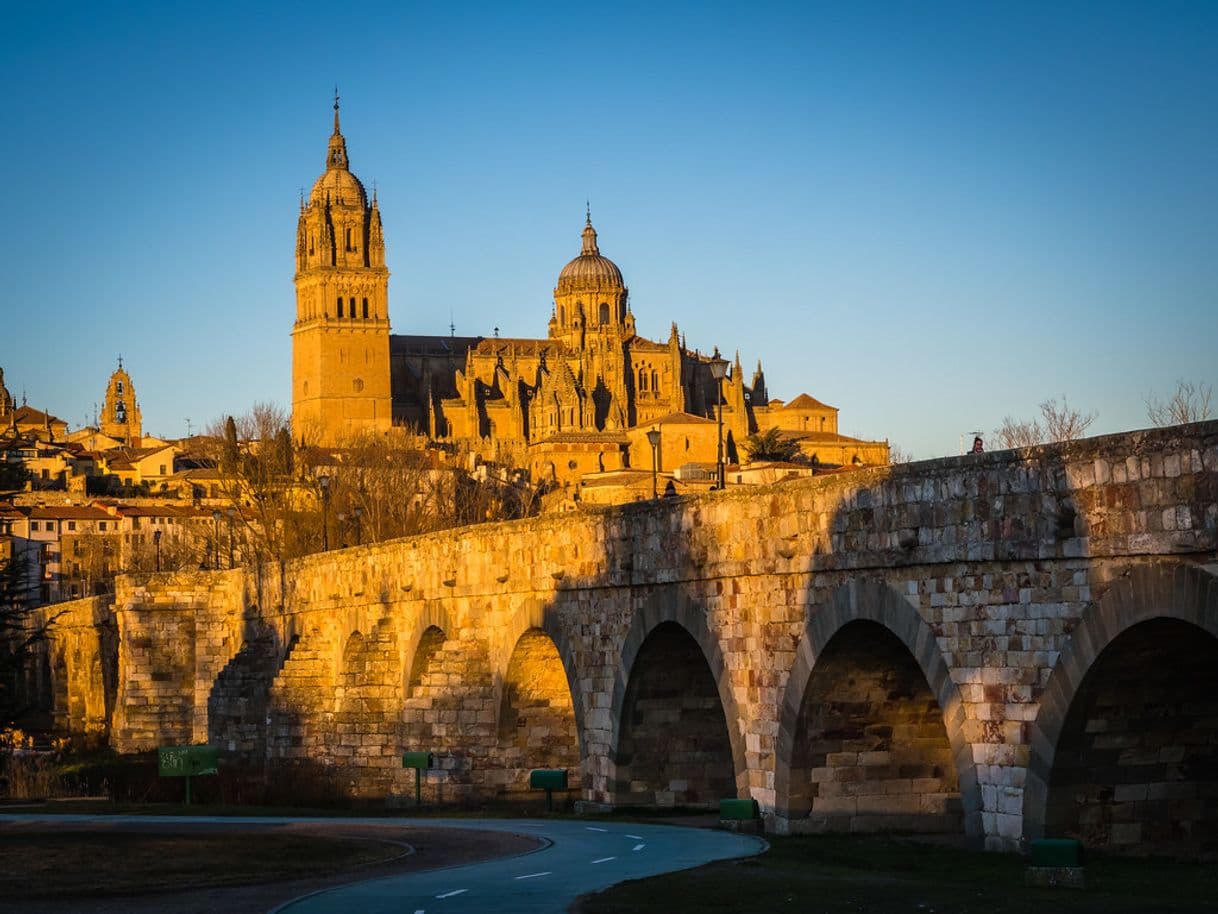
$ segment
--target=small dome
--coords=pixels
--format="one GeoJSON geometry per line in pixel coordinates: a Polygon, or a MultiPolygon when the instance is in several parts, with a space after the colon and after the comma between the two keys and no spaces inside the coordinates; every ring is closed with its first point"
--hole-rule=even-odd
{"type": "Polygon", "coordinates": [[[564,266],[559,275],[556,289],[557,293],[603,290],[624,290],[625,286],[621,271],[614,262],[600,254],[597,245],[597,234],[590,221],[590,216],[582,233],[583,247],[581,254],[564,266]]]}
{"type": "Polygon", "coordinates": [[[314,184],[310,198],[313,203],[325,204],[327,200],[331,203],[352,206],[366,207],[367,199],[365,190],[361,182],[347,168],[335,168],[331,167],[314,184]]]}

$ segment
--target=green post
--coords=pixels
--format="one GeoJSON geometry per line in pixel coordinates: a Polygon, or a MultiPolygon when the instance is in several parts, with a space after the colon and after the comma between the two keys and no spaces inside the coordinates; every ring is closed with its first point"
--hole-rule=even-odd
{"type": "Polygon", "coordinates": [[[421,775],[423,770],[432,768],[434,764],[434,756],[431,752],[419,751],[408,751],[403,754],[402,759],[403,768],[414,768],[416,775],[416,807],[421,806],[421,775]]]}

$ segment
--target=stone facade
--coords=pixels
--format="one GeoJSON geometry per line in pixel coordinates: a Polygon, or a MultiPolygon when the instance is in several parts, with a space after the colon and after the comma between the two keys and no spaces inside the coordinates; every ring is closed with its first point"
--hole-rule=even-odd
{"type": "MultiPolygon", "coordinates": [[[[553,303],[545,338],[498,338],[442,336],[390,335],[385,241],[376,197],[369,203],[362,184],[350,170],[346,142],[340,131],[336,97],[334,127],[328,146],[325,170],[301,204],[296,243],[296,319],[293,329],[293,430],[297,437],[333,446],[356,434],[403,424],[433,438],[458,440],[488,458],[530,469],[536,480],[568,482],[587,474],[649,464],[650,450],[626,433],[678,416],[715,417],[721,400],[727,460],[737,461],[737,447],[749,434],[775,426],[796,437],[805,453],[825,463],[883,464],[888,462],[888,443],[862,441],[837,434],[837,409],[803,394],[786,404],[769,400],[760,361],[748,384],[738,356],[727,378],[716,380],[711,365],[720,358],[687,348],[675,322],[663,342],[639,336],[621,269],[602,252],[588,211],[579,253],[560,270],[552,295],[553,303]]],[[[715,462],[716,440],[701,442],[687,460],[715,462]]]]}
{"type": "Polygon", "coordinates": [[[120,669],[109,732],[122,752],[194,739],[278,765],[308,764],[341,774],[352,794],[407,794],[414,784],[395,762],[401,749],[432,749],[440,758],[426,789],[444,799],[508,790],[524,768],[578,762],[578,793],[590,802],[713,803],[726,793],[756,798],[774,832],[908,828],[963,832],[992,849],[1012,848],[1047,831],[1078,834],[1104,850],[1212,854],[1218,849],[1218,693],[1208,687],[1218,636],[1218,422],[1029,449],[973,455],[593,512],[472,528],[309,557],[278,571],[121,578],[114,607],[120,669]],[[1153,718],[1154,746],[1135,734],[1153,718]],[[1139,693],[1121,683],[1148,682],[1139,693]]]}

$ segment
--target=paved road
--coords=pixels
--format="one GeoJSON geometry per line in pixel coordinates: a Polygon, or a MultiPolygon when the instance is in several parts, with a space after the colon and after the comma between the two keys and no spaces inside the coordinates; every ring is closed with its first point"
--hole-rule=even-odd
{"type": "Polygon", "coordinates": [[[409,827],[475,829],[535,836],[550,843],[531,853],[479,863],[374,879],[332,888],[291,901],[273,910],[287,914],[336,914],[357,911],[361,914],[462,914],[467,911],[482,914],[561,914],[576,897],[624,881],[698,866],[715,860],[748,856],[761,852],[766,846],[762,839],[710,829],[645,824],[560,820],[343,818],[128,816],[55,815],[15,813],[0,815],[0,819],[63,823],[104,821],[111,824],[126,822],[139,825],[205,823],[224,825],[310,823],[332,826],[402,826],[402,840],[410,841],[409,827]]]}
{"type": "Polygon", "coordinates": [[[373,880],[326,890],[289,903],[275,910],[284,914],[335,914],[339,912],[429,914],[462,914],[468,912],[507,914],[561,914],[576,897],[623,881],[697,866],[718,859],[749,856],[763,851],[765,844],[761,839],[714,830],[655,825],[543,820],[427,820],[427,826],[484,829],[534,835],[549,840],[551,845],[526,855],[469,865],[373,880]]]}

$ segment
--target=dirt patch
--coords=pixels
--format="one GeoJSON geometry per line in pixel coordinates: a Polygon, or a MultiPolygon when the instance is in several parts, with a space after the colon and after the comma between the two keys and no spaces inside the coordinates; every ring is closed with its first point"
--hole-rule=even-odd
{"type": "Polygon", "coordinates": [[[0,825],[0,851],[6,862],[0,881],[0,911],[28,914],[62,914],[69,911],[96,914],[149,914],[171,910],[178,914],[207,914],[221,909],[226,914],[260,914],[285,901],[316,890],[360,880],[467,863],[532,851],[542,845],[535,837],[494,832],[396,824],[357,826],[311,822],[276,825],[257,823],[38,823],[0,825]]]}

